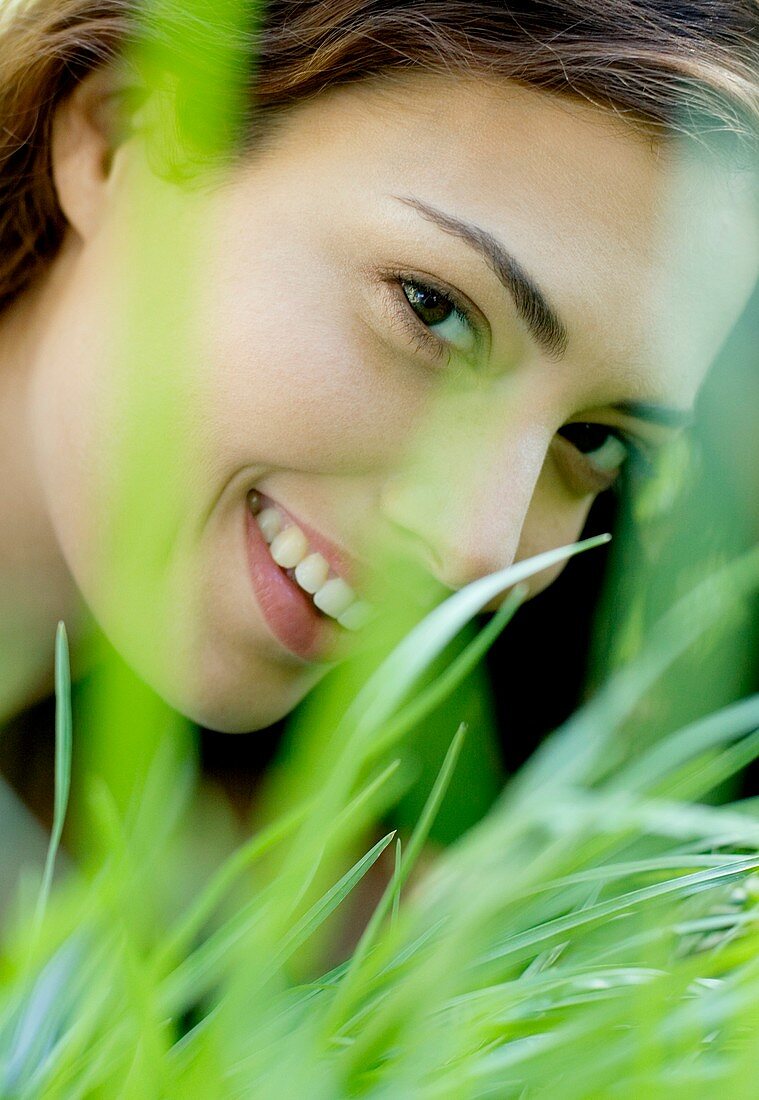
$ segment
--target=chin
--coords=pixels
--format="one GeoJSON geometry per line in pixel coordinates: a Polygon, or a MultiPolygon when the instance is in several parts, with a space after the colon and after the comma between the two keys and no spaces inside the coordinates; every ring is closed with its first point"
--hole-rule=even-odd
{"type": "Polygon", "coordinates": [[[242,712],[236,707],[221,709],[214,706],[193,708],[193,715],[186,715],[199,726],[214,732],[225,734],[241,734],[254,732],[265,729],[288,715],[295,708],[289,704],[263,711],[259,710],[242,712]]]}
{"type": "Polygon", "coordinates": [[[527,583],[528,593],[527,598],[531,599],[544,591],[551,586],[556,579],[560,576],[566,566],[567,562],[561,562],[551,568],[544,570],[530,578],[527,583]]]}
{"type": "Polygon", "coordinates": [[[167,685],[153,684],[153,688],[170,707],[198,726],[220,733],[246,733],[264,729],[287,715],[300,700],[284,699],[280,700],[252,698],[250,691],[225,693],[218,685],[195,685],[191,690],[185,685],[167,685]]]}
{"type": "Polygon", "coordinates": [[[257,683],[252,675],[244,681],[230,682],[218,677],[211,682],[199,679],[192,685],[154,685],[155,689],[171,707],[199,726],[220,733],[247,733],[265,729],[290,714],[306,695],[319,677],[312,676],[306,684],[301,679],[288,685],[267,683],[264,677],[257,683]]]}

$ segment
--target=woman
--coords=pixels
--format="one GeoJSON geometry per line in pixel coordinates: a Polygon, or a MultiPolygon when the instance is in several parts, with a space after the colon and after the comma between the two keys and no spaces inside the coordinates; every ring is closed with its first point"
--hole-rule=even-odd
{"type": "MultiPolygon", "coordinates": [[[[3,687],[0,715],[6,719],[50,691],[51,639],[58,618],[69,624],[75,658],[95,622],[138,674],[178,711],[214,729],[233,731],[265,727],[292,709],[378,609],[371,575],[379,542],[406,556],[390,587],[415,587],[403,574],[418,566],[450,590],[533,554],[577,539],[595,496],[611,487],[625,466],[649,459],[688,421],[705,373],[752,291],[757,269],[757,223],[751,158],[759,110],[757,9],[752,0],[671,4],[633,0],[577,2],[270,3],[260,25],[221,23],[211,8],[167,4],[141,24],[142,52],[119,64],[138,14],[130,0],[38,0],[7,11],[1,75],[3,213],[0,243],[0,395],[3,527],[0,533],[3,687]],[[161,104],[179,88],[177,125],[162,126],[161,104]]],[[[531,594],[551,583],[553,570],[532,579],[531,594]]]]}

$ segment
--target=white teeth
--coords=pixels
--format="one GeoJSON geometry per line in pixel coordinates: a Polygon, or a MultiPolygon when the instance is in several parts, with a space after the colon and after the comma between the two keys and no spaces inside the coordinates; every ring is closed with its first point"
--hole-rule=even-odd
{"type": "Polygon", "coordinates": [[[295,569],[295,578],[300,587],[310,594],[316,593],[325,583],[329,574],[329,565],[322,555],[318,553],[312,553],[301,560],[295,569]]]}
{"type": "Polygon", "coordinates": [[[293,524],[275,536],[270,546],[270,553],[277,564],[286,569],[295,567],[308,553],[308,543],[303,531],[293,524]]]}
{"type": "Polygon", "coordinates": [[[344,613],[355,600],[355,595],[352,589],[340,578],[336,577],[326,581],[313,597],[315,605],[326,614],[333,618],[337,618],[344,613]]]}
{"type": "Polygon", "coordinates": [[[270,544],[280,531],[282,527],[282,522],[280,514],[273,508],[269,507],[261,511],[256,518],[266,542],[270,544]]]}
{"type": "Polygon", "coordinates": [[[339,616],[337,620],[340,625],[349,630],[354,631],[359,630],[368,622],[372,615],[372,609],[370,604],[365,601],[360,600],[356,600],[339,616]]]}
{"type": "Polygon", "coordinates": [[[334,619],[344,628],[350,631],[360,630],[374,614],[373,608],[365,601],[357,599],[353,589],[340,577],[330,576],[330,565],[320,553],[310,552],[307,537],[297,525],[291,524],[283,528],[283,515],[274,507],[261,508],[262,501],[254,490],[248,497],[249,506],[268,545],[272,558],[282,569],[294,569],[294,579],[301,589],[312,596],[315,606],[325,614],[334,619]]]}

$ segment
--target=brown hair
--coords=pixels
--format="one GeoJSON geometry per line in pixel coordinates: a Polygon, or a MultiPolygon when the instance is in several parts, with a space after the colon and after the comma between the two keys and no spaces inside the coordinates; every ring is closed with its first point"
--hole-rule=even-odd
{"type": "MultiPolygon", "coordinates": [[[[202,58],[209,41],[218,34],[250,70],[251,94],[259,118],[266,118],[332,86],[411,68],[475,71],[581,97],[664,133],[676,130],[695,136],[718,132],[753,145],[759,128],[759,8],[754,0],[502,0],[271,0],[260,23],[243,32],[222,17],[226,5],[208,0],[162,0],[163,28],[173,26],[173,47],[202,58]]],[[[50,169],[50,132],[55,107],[87,72],[118,57],[133,34],[150,32],[150,22],[141,18],[139,0],[11,0],[0,25],[0,308],[8,304],[48,262],[61,242],[66,224],[57,202],[50,169]]]]}

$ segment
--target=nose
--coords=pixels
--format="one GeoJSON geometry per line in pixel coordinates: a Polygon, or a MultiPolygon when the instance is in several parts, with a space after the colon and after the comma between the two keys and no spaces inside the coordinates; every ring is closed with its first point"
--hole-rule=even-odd
{"type": "Polygon", "coordinates": [[[447,588],[457,589],[474,580],[503,568],[514,561],[530,505],[543,464],[547,443],[541,439],[519,437],[509,432],[509,438],[487,448],[467,448],[464,452],[452,442],[437,450],[434,462],[428,460],[386,482],[381,495],[381,511],[411,554],[447,588]]]}

